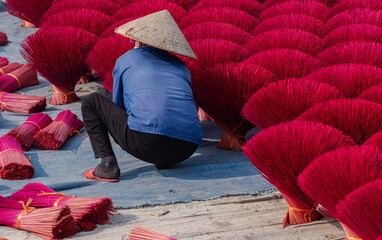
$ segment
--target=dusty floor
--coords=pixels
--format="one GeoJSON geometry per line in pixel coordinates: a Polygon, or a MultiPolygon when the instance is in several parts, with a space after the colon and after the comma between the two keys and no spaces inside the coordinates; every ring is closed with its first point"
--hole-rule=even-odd
{"type": "MultiPolygon", "coordinates": [[[[260,196],[261,197],[250,196],[228,197],[214,200],[145,208],[122,210],[118,210],[116,214],[111,218],[111,224],[99,226],[96,230],[88,233],[82,232],[71,239],[79,239],[83,240],[87,239],[118,240],[126,240],[128,234],[133,226],[141,225],[180,240],[278,240],[326,240],[324,239],[337,240],[344,239],[345,235],[338,223],[329,219],[325,219],[308,224],[293,226],[289,226],[285,229],[282,229],[282,221],[285,215],[286,209],[286,205],[283,199],[274,199],[280,196],[276,193],[260,196]],[[168,211],[167,215],[160,215],[168,211]]],[[[39,238],[26,232],[6,227],[0,227],[0,237],[6,237],[10,240],[38,240],[39,238]]]]}

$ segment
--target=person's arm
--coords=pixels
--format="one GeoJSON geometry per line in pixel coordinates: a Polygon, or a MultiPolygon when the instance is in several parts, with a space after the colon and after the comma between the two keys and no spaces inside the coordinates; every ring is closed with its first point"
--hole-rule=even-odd
{"type": "Polygon", "coordinates": [[[113,73],[113,102],[119,106],[121,108],[125,110],[124,100],[123,85],[122,77],[124,72],[124,69],[119,68],[119,64],[117,60],[113,73]]]}

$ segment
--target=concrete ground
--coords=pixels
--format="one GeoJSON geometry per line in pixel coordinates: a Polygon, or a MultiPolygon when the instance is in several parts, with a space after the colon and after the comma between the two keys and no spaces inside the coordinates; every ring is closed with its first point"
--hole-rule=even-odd
{"type": "MultiPolygon", "coordinates": [[[[284,201],[277,192],[259,196],[247,196],[225,197],[219,199],[153,207],[132,209],[119,209],[113,217],[109,225],[100,225],[95,231],[79,233],[71,239],[88,240],[127,240],[129,231],[135,226],[143,226],[180,240],[341,240],[346,237],[338,222],[327,218],[307,224],[292,226],[282,229],[282,223],[287,207],[284,201]]],[[[13,240],[39,240],[39,238],[27,232],[5,227],[0,227],[0,236],[13,240]]]]}

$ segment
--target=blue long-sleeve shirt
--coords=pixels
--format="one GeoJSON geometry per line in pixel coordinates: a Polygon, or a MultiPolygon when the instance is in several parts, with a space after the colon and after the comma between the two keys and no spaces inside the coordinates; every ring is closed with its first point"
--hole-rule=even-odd
{"type": "Polygon", "coordinates": [[[162,135],[198,144],[200,144],[202,137],[202,133],[191,87],[191,75],[186,65],[177,57],[165,51],[152,47],[144,47],[142,48],[132,49],[123,55],[117,60],[113,73],[114,82],[113,89],[113,101],[120,107],[126,110],[129,116],[128,121],[129,128],[136,131],[162,135]]]}

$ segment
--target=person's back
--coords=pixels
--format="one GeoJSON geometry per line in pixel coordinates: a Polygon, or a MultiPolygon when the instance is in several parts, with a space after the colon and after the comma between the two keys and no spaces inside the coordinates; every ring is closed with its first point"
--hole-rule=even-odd
{"type": "Polygon", "coordinates": [[[144,47],[130,50],[118,59],[113,74],[114,80],[113,97],[113,101],[119,106],[127,111],[128,115],[128,124],[131,129],[136,131],[164,135],[182,140],[200,144],[202,136],[197,110],[193,97],[191,87],[191,75],[186,65],[177,57],[165,51],[152,47],[144,47]]]}

